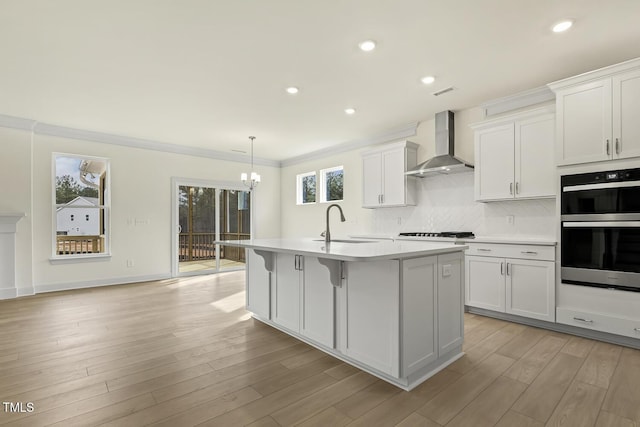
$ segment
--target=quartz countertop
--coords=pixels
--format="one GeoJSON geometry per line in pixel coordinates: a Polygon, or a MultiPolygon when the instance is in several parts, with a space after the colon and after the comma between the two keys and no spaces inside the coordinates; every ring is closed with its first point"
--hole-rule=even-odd
{"type": "Polygon", "coordinates": [[[260,239],[224,241],[216,241],[215,243],[228,246],[242,247],[265,251],[297,254],[344,261],[373,261],[410,258],[456,252],[466,250],[468,246],[459,244],[434,242],[400,241],[385,240],[341,239],[336,238],[327,245],[324,240],[311,238],[286,239],[274,238],[272,239],[260,239]]]}

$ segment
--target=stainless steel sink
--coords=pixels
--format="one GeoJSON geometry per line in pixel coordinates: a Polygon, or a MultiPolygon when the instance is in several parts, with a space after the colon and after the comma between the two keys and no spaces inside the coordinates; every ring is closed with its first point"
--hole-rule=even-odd
{"type": "MultiPolygon", "coordinates": [[[[344,239],[333,239],[329,242],[344,243],[372,243],[377,242],[374,240],[364,240],[344,239]]],[[[323,242],[326,240],[322,239],[315,239],[312,241],[316,241],[323,242]]]]}

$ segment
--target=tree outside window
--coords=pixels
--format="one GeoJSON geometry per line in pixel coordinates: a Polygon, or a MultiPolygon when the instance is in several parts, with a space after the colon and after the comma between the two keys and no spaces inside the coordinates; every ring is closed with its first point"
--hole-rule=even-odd
{"type": "Polygon", "coordinates": [[[296,198],[297,200],[297,204],[308,204],[316,202],[316,172],[309,172],[297,175],[297,181],[296,190],[297,194],[296,198]]]}

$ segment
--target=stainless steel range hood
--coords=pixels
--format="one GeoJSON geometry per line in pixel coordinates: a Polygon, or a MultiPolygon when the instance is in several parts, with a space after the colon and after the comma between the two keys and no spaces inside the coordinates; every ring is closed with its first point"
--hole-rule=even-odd
{"type": "Polygon", "coordinates": [[[454,113],[451,111],[445,111],[435,114],[435,126],[436,156],[418,165],[405,173],[408,176],[413,176],[423,178],[440,174],[449,174],[473,171],[473,166],[468,164],[454,156],[454,113]]]}

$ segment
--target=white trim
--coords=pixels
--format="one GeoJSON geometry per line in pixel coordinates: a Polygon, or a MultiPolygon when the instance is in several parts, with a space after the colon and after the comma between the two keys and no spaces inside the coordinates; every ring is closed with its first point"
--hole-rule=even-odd
{"type": "Polygon", "coordinates": [[[33,287],[21,287],[16,289],[16,297],[28,296],[36,294],[35,293],[35,291],[33,287]]]}
{"type": "Polygon", "coordinates": [[[15,288],[0,288],[0,300],[17,298],[16,297],[17,293],[17,289],[15,288]]]}
{"type": "Polygon", "coordinates": [[[280,167],[284,167],[322,158],[341,153],[364,147],[407,138],[416,135],[417,129],[419,123],[415,122],[382,134],[369,138],[351,141],[339,144],[305,154],[286,159],[280,162],[280,167]]]}
{"type": "Polygon", "coordinates": [[[35,120],[11,116],[0,114],[0,127],[4,127],[9,128],[25,130],[31,131],[37,122],[35,120]]]}
{"type": "Polygon", "coordinates": [[[169,279],[171,278],[170,274],[155,274],[153,275],[147,275],[123,277],[106,279],[86,280],[78,282],[69,282],[44,285],[38,285],[34,286],[35,293],[41,293],[89,288],[125,284],[161,280],[169,279]]]}
{"type": "Polygon", "coordinates": [[[484,113],[484,117],[488,117],[537,104],[538,104],[555,100],[555,94],[548,86],[543,86],[537,88],[489,101],[480,104],[480,108],[482,108],[484,113]]]}
{"type": "Polygon", "coordinates": [[[519,121],[540,116],[547,114],[551,114],[555,113],[555,105],[547,105],[547,106],[535,108],[511,114],[493,118],[470,124],[469,127],[474,130],[480,130],[486,128],[491,128],[497,126],[497,125],[508,124],[515,121],[519,121]]]}
{"type": "Polygon", "coordinates": [[[548,87],[555,92],[561,89],[572,86],[578,85],[592,81],[610,77],[614,74],[620,73],[635,69],[640,67],[640,58],[637,58],[594,70],[553,82],[547,84],[548,87]]]}

